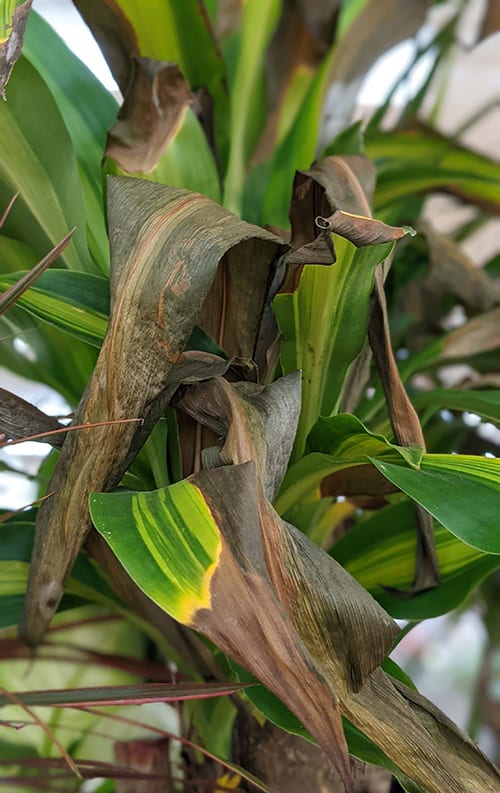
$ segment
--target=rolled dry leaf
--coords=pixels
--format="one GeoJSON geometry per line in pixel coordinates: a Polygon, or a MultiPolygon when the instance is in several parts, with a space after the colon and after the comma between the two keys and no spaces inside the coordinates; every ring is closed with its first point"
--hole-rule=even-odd
{"type": "Polygon", "coordinates": [[[35,539],[26,599],[19,632],[31,645],[39,642],[62,596],[64,582],[90,529],[88,498],[90,492],[108,490],[116,486],[149,434],[179,383],[172,382],[171,375],[196,322],[213,280],[220,260],[231,247],[247,241],[251,248],[256,237],[265,243],[268,267],[282,248],[280,241],[267,232],[240,221],[217,204],[198,194],[141,180],[121,177],[109,180],[108,204],[111,250],[111,312],[107,333],[92,377],[75,414],[74,424],[92,424],[127,419],[140,419],[140,422],[109,424],[89,431],[68,433],[59,459],[48,487],[55,495],[41,506],[37,515],[35,539]]]}
{"type": "Polygon", "coordinates": [[[193,98],[188,84],[177,64],[134,56],[132,76],[116,121],[108,133],[104,155],[113,158],[122,171],[128,173],[150,173],[155,168],[181,124],[186,110],[193,98]]]}

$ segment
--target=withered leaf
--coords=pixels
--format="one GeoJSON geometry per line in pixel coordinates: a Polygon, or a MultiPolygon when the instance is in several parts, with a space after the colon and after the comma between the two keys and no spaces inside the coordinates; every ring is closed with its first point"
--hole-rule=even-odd
{"type": "Polygon", "coordinates": [[[104,155],[112,158],[125,173],[149,173],[153,171],[181,124],[184,114],[192,99],[192,95],[188,83],[176,64],[135,56],[133,60],[132,76],[116,121],[108,134],[104,155]]]}
{"type": "MultiPolygon", "coordinates": [[[[22,398],[0,387],[0,435],[5,435],[8,439],[17,440],[30,436],[56,430],[63,429],[63,425],[56,419],[46,414],[22,398]]],[[[64,434],[58,433],[49,437],[40,439],[57,447],[61,447],[64,439],[64,434]]]]}
{"type": "MultiPolygon", "coordinates": [[[[239,410],[237,404],[247,399],[234,385],[215,385],[211,395],[205,386],[196,385],[180,400],[189,411],[222,433],[235,464],[200,473],[190,480],[199,488],[210,507],[223,538],[223,549],[212,583],[211,608],[199,610],[192,624],[261,680],[291,708],[316,738],[340,772],[343,766],[337,726],[337,700],[342,714],[374,741],[403,772],[429,793],[495,791],[497,776],[489,761],[434,706],[377,668],[389,650],[397,629],[390,617],[328,555],[276,514],[259,483],[266,474],[262,467],[263,424],[249,419],[245,408],[239,410]],[[315,692],[316,713],[303,689],[304,682],[315,692]],[[294,677],[309,656],[309,671],[298,679],[294,677]],[[290,622],[298,635],[292,652],[289,643],[292,638],[290,622]],[[257,465],[241,462],[253,452],[257,465]],[[318,731],[318,711],[327,729],[318,731]]],[[[273,437],[272,423],[267,429],[268,441],[273,437]]]]}
{"type": "Polygon", "coordinates": [[[123,96],[130,82],[133,70],[132,57],[140,54],[136,33],[128,18],[115,0],[103,0],[97,3],[92,0],[73,0],[74,4],[88,26],[99,45],[123,96]]]}
{"type": "Polygon", "coordinates": [[[440,233],[428,223],[419,221],[418,228],[425,236],[428,245],[430,269],[424,284],[426,291],[440,294],[444,292],[452,294],[464,305],[476,311],[487,311],[500,301],[500,292],[494,280],[482,268],[475,265],[454,240],[447,235],[440,233]]]}
{"type": "Polygon", "coordinates": [[[24,2],[16,4],[12,18],[6,21],[6,28],[0,27],[0,95],[5,101],[6,97],[5,89],[14,65],[21,54],[25,29],[28,17],[32,4],[32,0],[25,0],[24,2]]]}
{"type": "Polygon", "coordinates": [[[112,489],[118,483],[164,409],[176,386],[169,379],[195,323],[213,280],[219,261],[232,246],[257,237],[267,244],[268,266],[282,245],[269,233],[238,220],[221,207],[203,196],[141,180],[120,177],[109,180],[108,205],[112,265],[111,274],[111,311],[108,329],[94,372],[75,415],[75,424],[89,424],[135,418],[141,422],[96,427],[92,431],[68,433],[49,487],[56,494],[38,510],[35,540],[26,600],[20,628],[21,635],[32,644],[39,642],[60,600],[64,582],[89,531],[88,495],[91,491],[112,489]]]}

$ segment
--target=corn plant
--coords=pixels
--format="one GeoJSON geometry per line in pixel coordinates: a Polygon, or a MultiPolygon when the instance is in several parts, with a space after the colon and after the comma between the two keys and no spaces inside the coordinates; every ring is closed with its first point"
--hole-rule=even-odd
{"type": "MultiPolygon", "coordinates": [[[[389,134],[381,125],[386,106],[365,126],[351,122],[356,88],[377,56],[421,28],[429,3],[393,0],[313,4],[255,0],[231,6],[222,2],[74,2],[95,36],[124,97],[120,106],[34,11],[29,14],[22,55],[5,73],[7,101],[0,106],[0,200],[5,208],[0,239],[1,365],[59,391],[73,411],[69,427],[4,390],[0,391],[0,428],[8,445],[33,436],[54,446],[39,474],[40,502],[21,514],[4,514],[0,546],[2,627],[18,626],[20,638],[32,648],[46,648],[47,630],[79,605],[128,618],[193,683],[170,696],[190,700],[183,709],[184,741],[195,733],[211,756],[230,763],[233,723],[257,731],[264,720],[321,747],[345,790],[354,791],[349,754],[386,767],[410,793],[495,791],[498,773],[476,745],[423,696],[388,656],[401,634],[396,619],[421,620],[455,609],[498,566],[499,460],[461,450],[462,437],[445,435],[439,410],[471,411],[491,422],[500,421],[500,396],[486,376],[498,369],[498,290],[493,268],[473,272],[455,240],[439,235],[420,215],[430,192],[445,191],[476,207],[476,226],[500,209],[500,166],[414,119],[426,89],[451,51],[459,10],[428,47],[435,60],[426,84],[389,134]],[[437,388],[439,372],[451,361],[477,367],[478,388],[437,388]],[[465,324],[445,334],[436,322],[457,302],[465,306],[465,324]],[[420,289],[434,309],[412,320],[407,301],[420,289]],[[206,696],[231,695],[219,710],[208,707],[206,696]],[[406,349],[407,359],[399,365],[393,347],[406,349]],[[426,391],[415,386],[416,374],[426,378],[426,391]]],[[[87,706],[124,698],[68,691],[55,695],[7,692],[1,703],[87,706]]],[[[216,785],[268,785],[230,764],[234,774],[216,785]]],[[[240,742],[231,760],[244,765],[249,748],[240,742]]],[[[67,755],[72,772],[100,775],[67,755]]]]}

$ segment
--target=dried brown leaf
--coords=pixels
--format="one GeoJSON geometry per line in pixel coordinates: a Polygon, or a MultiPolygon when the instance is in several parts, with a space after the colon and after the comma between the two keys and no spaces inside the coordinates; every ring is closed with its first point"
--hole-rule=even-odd
{"type": "Polygon", "coordinates": [[[131,78],[116,122],[108,133],[105,151],[105,155],[112,158],[125,173],[148,173],[152,172],[180,126],[186,110],[193,98],[189,86],[177,64],[134,56],[131,78]]]}
{"type": "Polygon", "coordinates": [[[465,358],[500,348],[500,308],[496,308],[471,320],[464,325],[451,332],[444,338],[441,356],[444,360],[460,358],[465,358]]]}
{"type": "MultiPolygon", "coordinates": [[[[0,387],[0,434],[4,434],[10,440],[20,440],[28,436],[45,433],[55,430],[61,430],[65,428],[54,418],[49,416],[27,401],[0,387]]],[[[62,447],[64,435],[57,434],[41,440],[51,443],[56,447],[62,447]]]]}
{"type": "Polygon", "coordinates": [[[344,237],[357,246],[375,245],[398,240],[409,234],[414,234],[413,230],[406,227],[394,227],[373,218],[350,213],[337,209],[331,216],[322,220],[327,223],[331,231],[344,237]]]}
{"type": "MultiPolygon", "coordinates": [[[[0,315],[6,312],[19,298],[25,291],[31,287],[42,274],[58,257],[65,249],[68,245],[75,230],[74,227],[59,243],[55,245],[53,249],[28,272],[23,276],[0,296],[0,315]]],[[[8,208],[12,205],[12,201],[8,208]]]]}
{"type": "Polygon", "coordinates": [[[486,10],[481,29],[480,37],[484,38],[500,30],[500,0],[488,0],[486,10]]]}
{"type": "Polygon", "coordinates": [[[18,4],[15,8],[12,19],[8,21],[6,29],[0,29],[0,95],[5,101],[6,97],[5,89],[14,65],[21,54],[25,29],[27,20],[32,4],[32,0],[25,0],[25,2],[18,4]]]}
{"type": "Polygon", "coordinates": [[[429,223],[419,222],[419,230],[424,234],[428,244],[429,256],[429,274],[424,283],[424,289],[432,294],[440,295],[444,292],[453,295],[464,305],[476,311],[486,311],[492,308],[494,304],[500,300],[500,291],[492,278],[480,267],[476,266],[460,247],[452,238],[435,230],[429,223]]]}
{"type": "Polygon", "coordinates": [[[91,491],[112,489],[116,485],[160,416],[178,384],[172,383],[171,374],[188,339],[213,280],[220,260],[231,247],[247,240],[252,249],[255,236],[265,242],[269,266],[281,244],[269,233],[238,220],[220,206],[200,195],[141,180],[122,178],[110,179],[108,193],[108,208],[112,262],[110,323],[95,370],[75,415],[75,424],[89,424],[135,418],[142,419],[141,423],[112,424],[81,433],[68,433],[49,487],[57,493],[39,509],[27,594],[20,630],[24,638],[33,645],[39,642],[60,600],[64,582],[90,529],[88,496],[91,491]]]}
{"type": "Polygon", "coordinates": [[[112,73],[123,95],[124,96],[131,79],[133,69],[132,56],[140,54],[137,38],[133,27],[119,5],[115,0],[103,0],[97,3],[92,0],[73,0],[75,6],[92,32],[102,51],[112,73]]]}

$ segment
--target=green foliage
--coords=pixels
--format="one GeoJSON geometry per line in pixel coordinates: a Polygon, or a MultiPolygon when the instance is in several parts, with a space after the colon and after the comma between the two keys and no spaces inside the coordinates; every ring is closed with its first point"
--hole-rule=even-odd
{"type": "MultiPolygon", "coordinates": [[[[238,711],[260,714],[290,733],[320,742],[348,786],[347,752],[390,769],[407,791],[494,791],[493,770],[408,683],[390,660],[379,667],[395,635],[391,617],[420,621],[458,608],[499,564],[500,462],[486,457],[475,433],[447,424],[441,410],[475,413],[485,421],[500,423],[498,380],[498,292],[494,274],[473,296],[471,269],[459,242],[500,210],[500,166],[416,119],[432,76],[438,74],[453,42],[459,15],[414,57],[408,77],[425,52],[435,59],[428,80],[387,133],[383,106],[367,126],[355,121],[325,141],[325,108],[333,95],[339,117],[352,118],[352,90],[379,54],[421,27],[424,4],[405,15],[398,0],[388,2],[389,14],[401,19],[401,31],[392,31],[375,0],[343,2],[334,22],[319,4],[248,0],[236,14],[217,1],[156,2],[74,0],[101,47],[126,100],[122,109],[35,11],[28,18],[23,54],[14,67],[0,109],[0,215],[16,191],[19,196],[0,224],[0,293],[11,289],[75,226],[73,239],[55,263],[0,316],[0,365],[56,389],[77,410],[75,423],[142,422],[69,433],[62,456],[55,450],[45,468],[56,469],[46,489],[46,471],[39,473],[40,494],[56,490],[46,503],[21,516],[4,514],[0,538],[1,628],[17,625],[28,582],[22,629],[38,642],[45,626],[29,633],[41,613],[49,620],[60,584],[66,588],[60,607],[67,617],[84,604],[125,617],[153,638],[161,652],[199,679],[229,674],[252,685],[238,700],[238,711]],[[458,230],[450,254],[436,256],[430,234],[410,242],[406,223],[418,226],[426,197],[442,190],[476,207],[474,223],[458,230]],[[176,62],[190,100],[182,105],[175,87],[156,80],[131,92],[134,58],[176,62]],[[412,590],[421,563],[417,539],[423,513],[432,526],[441,579],[419,593],[412,590]],[[372,360],[374,313],[382,307],[383,279],[393,346],[408,357],[398,367],[387,347],[372,360]],[[119,130],[140,166],[128,180],[110,145],[110,129],[119,130]],[[442,386],[443,366],[463,362],[473,369],[473,388],[442,386]],[[446,334],[439,327],[457,304],[466,312],[464,325],[446,334]],[[173,106],[174,111],[164,146],[155,136],[173,106]],[[89,508],[94,525],[121,563],[111,557],[87,517],[89,508]],[[142,592],[169,614],[157,618],[142,592]],[[202,647],[185,625],[208,637],[202,647]],[[242,221],[270,225],[276,235],[242,221]],[[369,218],[371,207],[390,227],[369,218]]],[[[193,727],[210,752],[229,758],[235,706],[222,698],[183,706],[185,734],[193,727]]],[[[0,747],[2,757],[19,759],[13,742],[0,747]]],[[[0,22],[10,24],[15,4],[9,3],[0,22]]],[[[0,434],[6,421],[0,393],[0,434]]]]}

